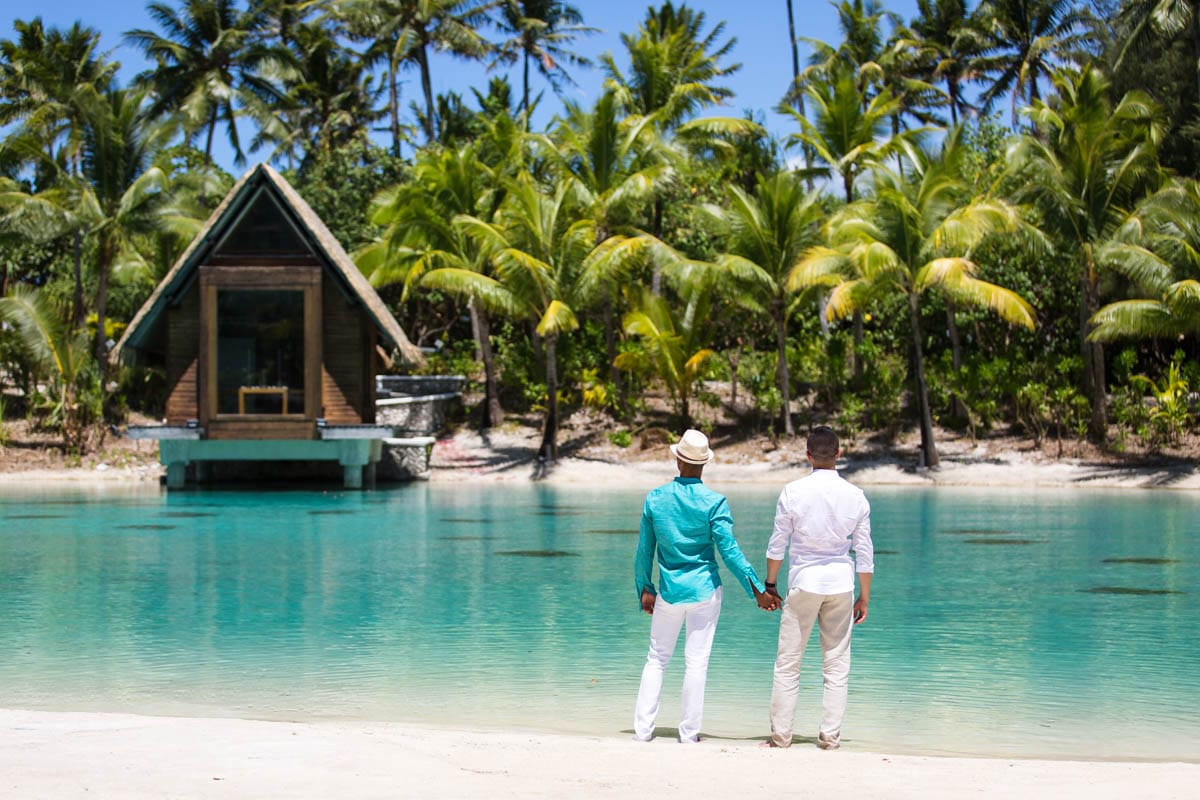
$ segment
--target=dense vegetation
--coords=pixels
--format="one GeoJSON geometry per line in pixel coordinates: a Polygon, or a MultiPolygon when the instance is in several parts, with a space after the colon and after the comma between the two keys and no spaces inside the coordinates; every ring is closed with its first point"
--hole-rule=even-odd
{"type": "MultiPolygon", "coordinates": [[[[531,109],[550,100],[530,94],[531,69],[558,91],[591,63],[572,53],[575,40],[592,32],[579,8],[552,0],[342,0],[325,4],[264,0],[179,0],[148,5],[155,28],[124,34],[156,65],[126,87],[84,23],[62,30],[19,19],[0,49],[0,373],[30,414],[81,450],[129,407],[161,404],[162,376],[109,363],[111,344],[233,181],[211,159],[215,137],[279,165],[347,247],[419,345],[435,348],[427,369],[470,372],[482,388],[479,424],[499,425],[507,411],[543,413],[542,453],[554,458],[564,409],[601,407],[624,427],[646,417],[645,390],[653,385],[669,395],[674,426],[695,422],[716,380],[729,383],[741,430],[787,435],[821,417],[852,432],[920,429],[922,464],[937,465],[936,426],[978,431],[1009,424],[1033,438],[1089,438],[1100,446],[1166,448],[1193,429],[1200,323],[1200,3],[918,0],[919,16],[905,22],[873,0],[837,2],[842,42],[815,42],[807,66],[794,54],[779,109],[793,120],[791,136],[777,142],[762,128],[763,111],[719,117],[735,98],[723,82],[740,67],[724,25],[683,4],[652,5],[600,62],[605,91],[588,106],[566,101],[544,130],[531,129],[531,109]],[[516,70],[520,80],[433,96],[430,54],[434,49],[516,70]],[[397,86],[406,71],[419,78],[419,100],[402,109],[397,86]],[[241,140],[237,120],[250,120],[253,138],[241,140]]],[[[777,11],[796,30],[791,0],[777,11]]]]}

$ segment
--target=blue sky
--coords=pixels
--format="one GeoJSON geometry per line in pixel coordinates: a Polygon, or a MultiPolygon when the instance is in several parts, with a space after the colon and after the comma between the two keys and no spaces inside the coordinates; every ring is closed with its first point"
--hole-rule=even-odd
{"type": "MultiPolygon", "coordinates": [[[[742,63],[742,68],[726,82],[737,94],[728,107],[716,113],[740,115],[745,108],[764,111],[770,131],[781,137],[793,132],[794,125],[772,111],[787,87],[791,72],[785,0],[691,0],[687,5],[706,14],[709,26],[726,21],[726,35],[737,38],[732,60],[742,63]]],[[[103,47],[122,64],[121,79],[127,81],[147,66],[140,53],[124,45],[121,35],[130,28],[155,28],[145,10],[145,3],[127,0],[59,0],[46,4],[19,5],[9,1],[0,37],[12,37],[12,20],[40,15],[48,25],[68,26],[77,19],[101,32],[103,47]]],[[[621,67],[625,63],[619,34],[636,30],[649,4],[644,0],[575,0],[587,24],[603,31],[576,42],[577,51],[596,62],[599,55],[610,50],[621,67]]],[[[440,55],[431,63],[435,93],[455,91],[470,99],[470,87],[484,87],[489,77],[483,68],[440,55]]],[[[793,0],[798,35],[835,43],[840,40],[835,9],[827,0],[793,0]]],[[[587,103],[598,96],[603,78],[600,68],[573,71],[579,86],[566,88],[566,95],[587,103]]],[[[551,92],[539,81],[532,90],[547,89],[541,105],[543,122],[561,106],[551,92]]],[[[887,7],[908,21],[916,14],[915,0],[892,0],[887,7]]],[[[419,98],[420,88],[416,73],[409,73],[402,88],[402,103],[419,98]]],[[[233,170],[231,150],[222,142],[215,156],[224,167],[233,170]]],[[[513,69],[510,79],[516,88],[521,81],[519,67],[513,69]]],[[[805,58],[809,49],[801,42],[801,59],[805,58]]]]}

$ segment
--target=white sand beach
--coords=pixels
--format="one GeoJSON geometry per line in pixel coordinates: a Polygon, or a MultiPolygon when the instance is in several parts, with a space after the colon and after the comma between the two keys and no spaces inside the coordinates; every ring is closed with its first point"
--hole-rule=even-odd
{"type": "MultiPolygon", "coordinates": [[[[1074,457],[1050,458],[1039,452],[1024,451],[958,438],[939,443],[943,461],[935,470],[915,467],[915,458],[885,457],[848,450],[838,467],[847,478],[863,486],[880,485],[1104,489],[1200,489],[1200,465],[1190,460],[1121,463],[1074,457]]],[[[485,436],[473,431],[461,431],[436,443],[431,461],[433,480],[527,481],[535,478],[553,483],[648,488],[671,479],[677,473],[665,447],[645,449],[598,445],[560,459],[553,469],[543,472],[532,456],[537,444],[528,433],[494,431],[485,436]]],[[[705,469],[705,480],[711,484],[750,483],[778,486],[808,473],[802,438],[770,450],[714,446],[716,460],[705,469]]]]}
{"type": "Polygon", "coordinates": [[[756,742],[706,741],[687,747],[665,738],[643,744],[619,736],[591,737],[495,730],[457,731],[398,724],[325,722],[302,723],[0,710],[0,796],[16,798],[468,798],[798,797],[923,798],[1080,798],[1091,800],[1194,798],[1200,778],[1200,764],[1013,760],[896,756],[852,750],[823,752],[808,743],[783,751],[760,748],[756,742]]]}

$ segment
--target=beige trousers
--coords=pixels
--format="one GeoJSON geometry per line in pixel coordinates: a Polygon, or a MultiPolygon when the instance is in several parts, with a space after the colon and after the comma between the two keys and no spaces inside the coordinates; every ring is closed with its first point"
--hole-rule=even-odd
{"type": "Polygon", "coordinates": [[[850,643],[854,600],[853,591],[830,596],[790,589],[782,611],[770,709],[772,740],[779,747],[791,746],[801,663],[814,623],[818,623],[823,660],[823,715],[819,731],[826,739],[838,740],[845,710],[851,659],[850,643]]]}

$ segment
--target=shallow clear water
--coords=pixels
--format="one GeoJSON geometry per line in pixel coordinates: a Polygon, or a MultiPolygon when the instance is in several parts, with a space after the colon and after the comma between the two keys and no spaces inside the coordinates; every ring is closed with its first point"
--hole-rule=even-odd
{"type": "MultiPolygon", "coordinates": [[[[468,484],[422,485],[369,493],[85,491],[59,488],[0,494],[0,706],[293,719],[343,718],[525,728],[618,735],[628,731],[650,621],[637,610],[632,574],[641,492],[468,484]]],[[[869,621],[856,630],[850,700],[844,738],[855,747],[926,753],[1200,759],[1200,721],[1194,708],[1200,667],[1200,498],[1186,492],[1038,492],[870,488],[878,562],[869,621]]],[[[761,613],[731,579],[710,667],[704,732],[711,737],[737,739],[764,736],[778,616],[761,613]]],[[[739,540],[756,567],[762,564],[777,488],[717,486],[729,493],[739,540]]],[[[797,731],[815,731],[821,697],[816,641],[803,671],[797,731]]],[[[675,725],[682,662],[670,669],[659,724],[675,725]]]]}

